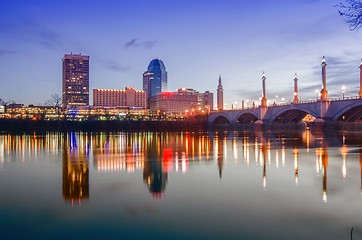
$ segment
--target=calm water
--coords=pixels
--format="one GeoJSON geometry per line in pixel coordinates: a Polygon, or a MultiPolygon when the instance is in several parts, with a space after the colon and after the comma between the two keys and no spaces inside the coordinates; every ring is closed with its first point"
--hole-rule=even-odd
{"type": "Polygon", "coordinates": [[[331,136],[307,131],[303,133],[283,134],[279,133],[221,132],[197,133],[188,132],[176,133],[49,133],[44,135],[28,134],[18,135],[0,134],[0,238],[37,239],[111,238],[140,239],[350,239],[353,226],[353,239],[362,239],[362,134],[335,134],[331,136]]]}

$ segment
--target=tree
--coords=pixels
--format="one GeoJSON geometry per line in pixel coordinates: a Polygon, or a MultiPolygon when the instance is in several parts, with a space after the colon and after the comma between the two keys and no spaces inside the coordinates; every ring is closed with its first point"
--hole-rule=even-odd
{"type": "Polygon", "coordinates": [[[9,112],[6,110],[8,110],[8,106],[12,104],[16,104],[17,103],[13,100],[10,100],[6,101],[1,98],[0,99],[0,106],[3,106],[4,107],[4,111],[5,113],[9,112]]]}
{"type": "Polygon", "coordinates": [[[10,104],[15,104],[17,103],[13,100],[6,101],[1,98],[0,99],[0,105],[4,106],[5,108],[10,104]]]}
{"type": "Polygon", "coordinates": [[[45,104],[47,106],[51,106],[55,108],[57,114],[57,118],[59,118],[61,105],[62,105],[62,99],[60,95],[58,94],[52,94],[50,99],[47,100],[45,104]]]}
{"type": "Polygon", "coordinates": [[[362,0],[345,0],[345,4],[341,2],[335,6],[339,9],[339,13],[345,20],[349,27],[351,31],[358,30],[362,25],[362,0]]]}
{"type": "Polygon", "coordinates": [[[0,99],[0,105],[5,106],[9,105],[7,104],[15,103],[15,102],[11,100],[7,101],[6,101],[1,98],[0,99]]]}
{"type": "Polygon", "coordinates": [[[50,99],[47,100],[45,104],[46,106],[61,107],[62,101],[61,96],[58,94],[52,94],[50,99]]]}

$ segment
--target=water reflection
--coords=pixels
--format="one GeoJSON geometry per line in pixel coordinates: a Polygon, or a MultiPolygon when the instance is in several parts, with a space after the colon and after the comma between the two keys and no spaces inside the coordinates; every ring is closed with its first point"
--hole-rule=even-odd
{"type": "Polygon", "coordinates": [[[321,182],[321,198],[323,202],[328,202],[328,186],[329,154],[332,150],[332,161],[339,161],[333,165],[332,170],[338,165],[341,178],[345,181],[353,167],[352,163],[354,158],[359,159],[360,169],[360,190],[362,195],[362,163],[361,136],[348,134],[330,136],[323,132],[311,133],[311,131],[290,133],[240,132],[220,132],[203,133],[183,132],[167,133],[149,132],[127,133],[48,133],[44,135],[30,134],[13,135],[9,134],[0,135],[0,169],[5,169],[8,161],[26,161],[30,159],[36,159],[39,154],[60,155],[62,160],[62,195],[66,202],[79,205],[90,198],[90,182],[91,174],[97,174],[101,175],[109,172],[130,173],[138,172],[142,174],[142,180],[153,198],[162,199],[171,178],[170,173],[185,173],[196,163],[200,161],[213,163],[220,179],[225,175],[225,167],[229,164],[235,164],[244,168],[258,168],[261,175],[260,187],[265,190],[269,187],[266,181],[274,181],[269,172],[273,173],[281,168],[293,175],[293,178],[283,178],[284,181],[293,181],[294,186],[298,187],[301,180],[307,176],[304,169],[312,163],[315,175],[321,182]],[[94,171],[90,171],[89,166],[93,166],[94,171]]]}
{"type": "Polygon", "coordinates": [[[63,188],[63,197],[66,201],[70,201],[72,205],[77,204],[81,205],[83,200],[89,198],[89,178],[88,155],[88,147],[86,136],[82,135],[79,137],[83,137],[82,141],[78,141],[78,139],[75,133],[71,132],[70,134],[66,134],[63,138],[64,139],[63,150],[63,188]]]}
{"type": "Polygon", "coordinates": [[[299,149],[295,147],[293,150],[294,164],[295,181],[295,184],[298,185],[298,180],[299,164],[299,149]]]}
{"type": "Polygon", "coordinates": [[[219,134],[216,134],[215,136],[216,148],[215,146],[216,151],[215,156],[217,156],[217,162],[219,174],[220,180],[222,177],[222,173],[224,161],[224,150],[225,146],[224,145],[226,144],[226,140],[225,136],[219,136],[219,134]]]}
{"type": "Polygon", "coordinates": [[[360,148],[359,153],[359,157],[360,169],[361,183],[361,188],[360,186],[361,192],[360,190],[362,196],[362,148],[360,148]]]}

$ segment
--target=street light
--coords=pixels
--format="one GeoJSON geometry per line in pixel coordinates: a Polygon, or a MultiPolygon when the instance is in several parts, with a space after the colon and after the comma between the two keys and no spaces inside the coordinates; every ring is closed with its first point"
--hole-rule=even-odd
{"type": "Polygon", "coordinates": [[[345,86],[342,86],[342,100],[344,100],[345,90],[346,89],[345,86]]]}
{"type": "Polygon", "coordinates": [[[315,90],[316,96],[316,100],[318,100],[319,92],[318,90],[315,90]]]}

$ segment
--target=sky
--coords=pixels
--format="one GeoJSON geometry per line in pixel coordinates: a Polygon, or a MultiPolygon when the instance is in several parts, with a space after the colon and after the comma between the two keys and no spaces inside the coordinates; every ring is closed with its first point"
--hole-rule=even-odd
{"type": "Polygon", "coordinates": [[[224,91],[224,101],[227,107],[236,102],[239,106],[242,100],[257,101],[261,96],[261,77],[265,71],[267,96],[270,101],[277,101],[282,98],[290,101],[293,97],[293,85],[294,73],[298,74],[299,97],[303,100],[316,99],[316,90],[321,90],[321,57],[326,56],[327,66],[327,88],[330,97],[342,97],[342,86],[346,86],[345,96],[357,96],[359,89],[359,67],[362,56],[362,30],[351,31],[334,6],[339,1],[331,0],[190,0],[68,0],[1,0],[0,7],[0,99],[26,104],[43,104],[55,93],[61,95],[62,77],[62,57],[72,52],[90,56],[90,97],[92,105],[92,89],[99,88],[123,89],[128,85],[142,90],[142,75],[151,60],[157,58],[164,61],[168,75],[168,90],[173,91],[181,87],[192,88],[201,92],[210,91],[216,94],[219,75],[221,75],[224,91]]]}

